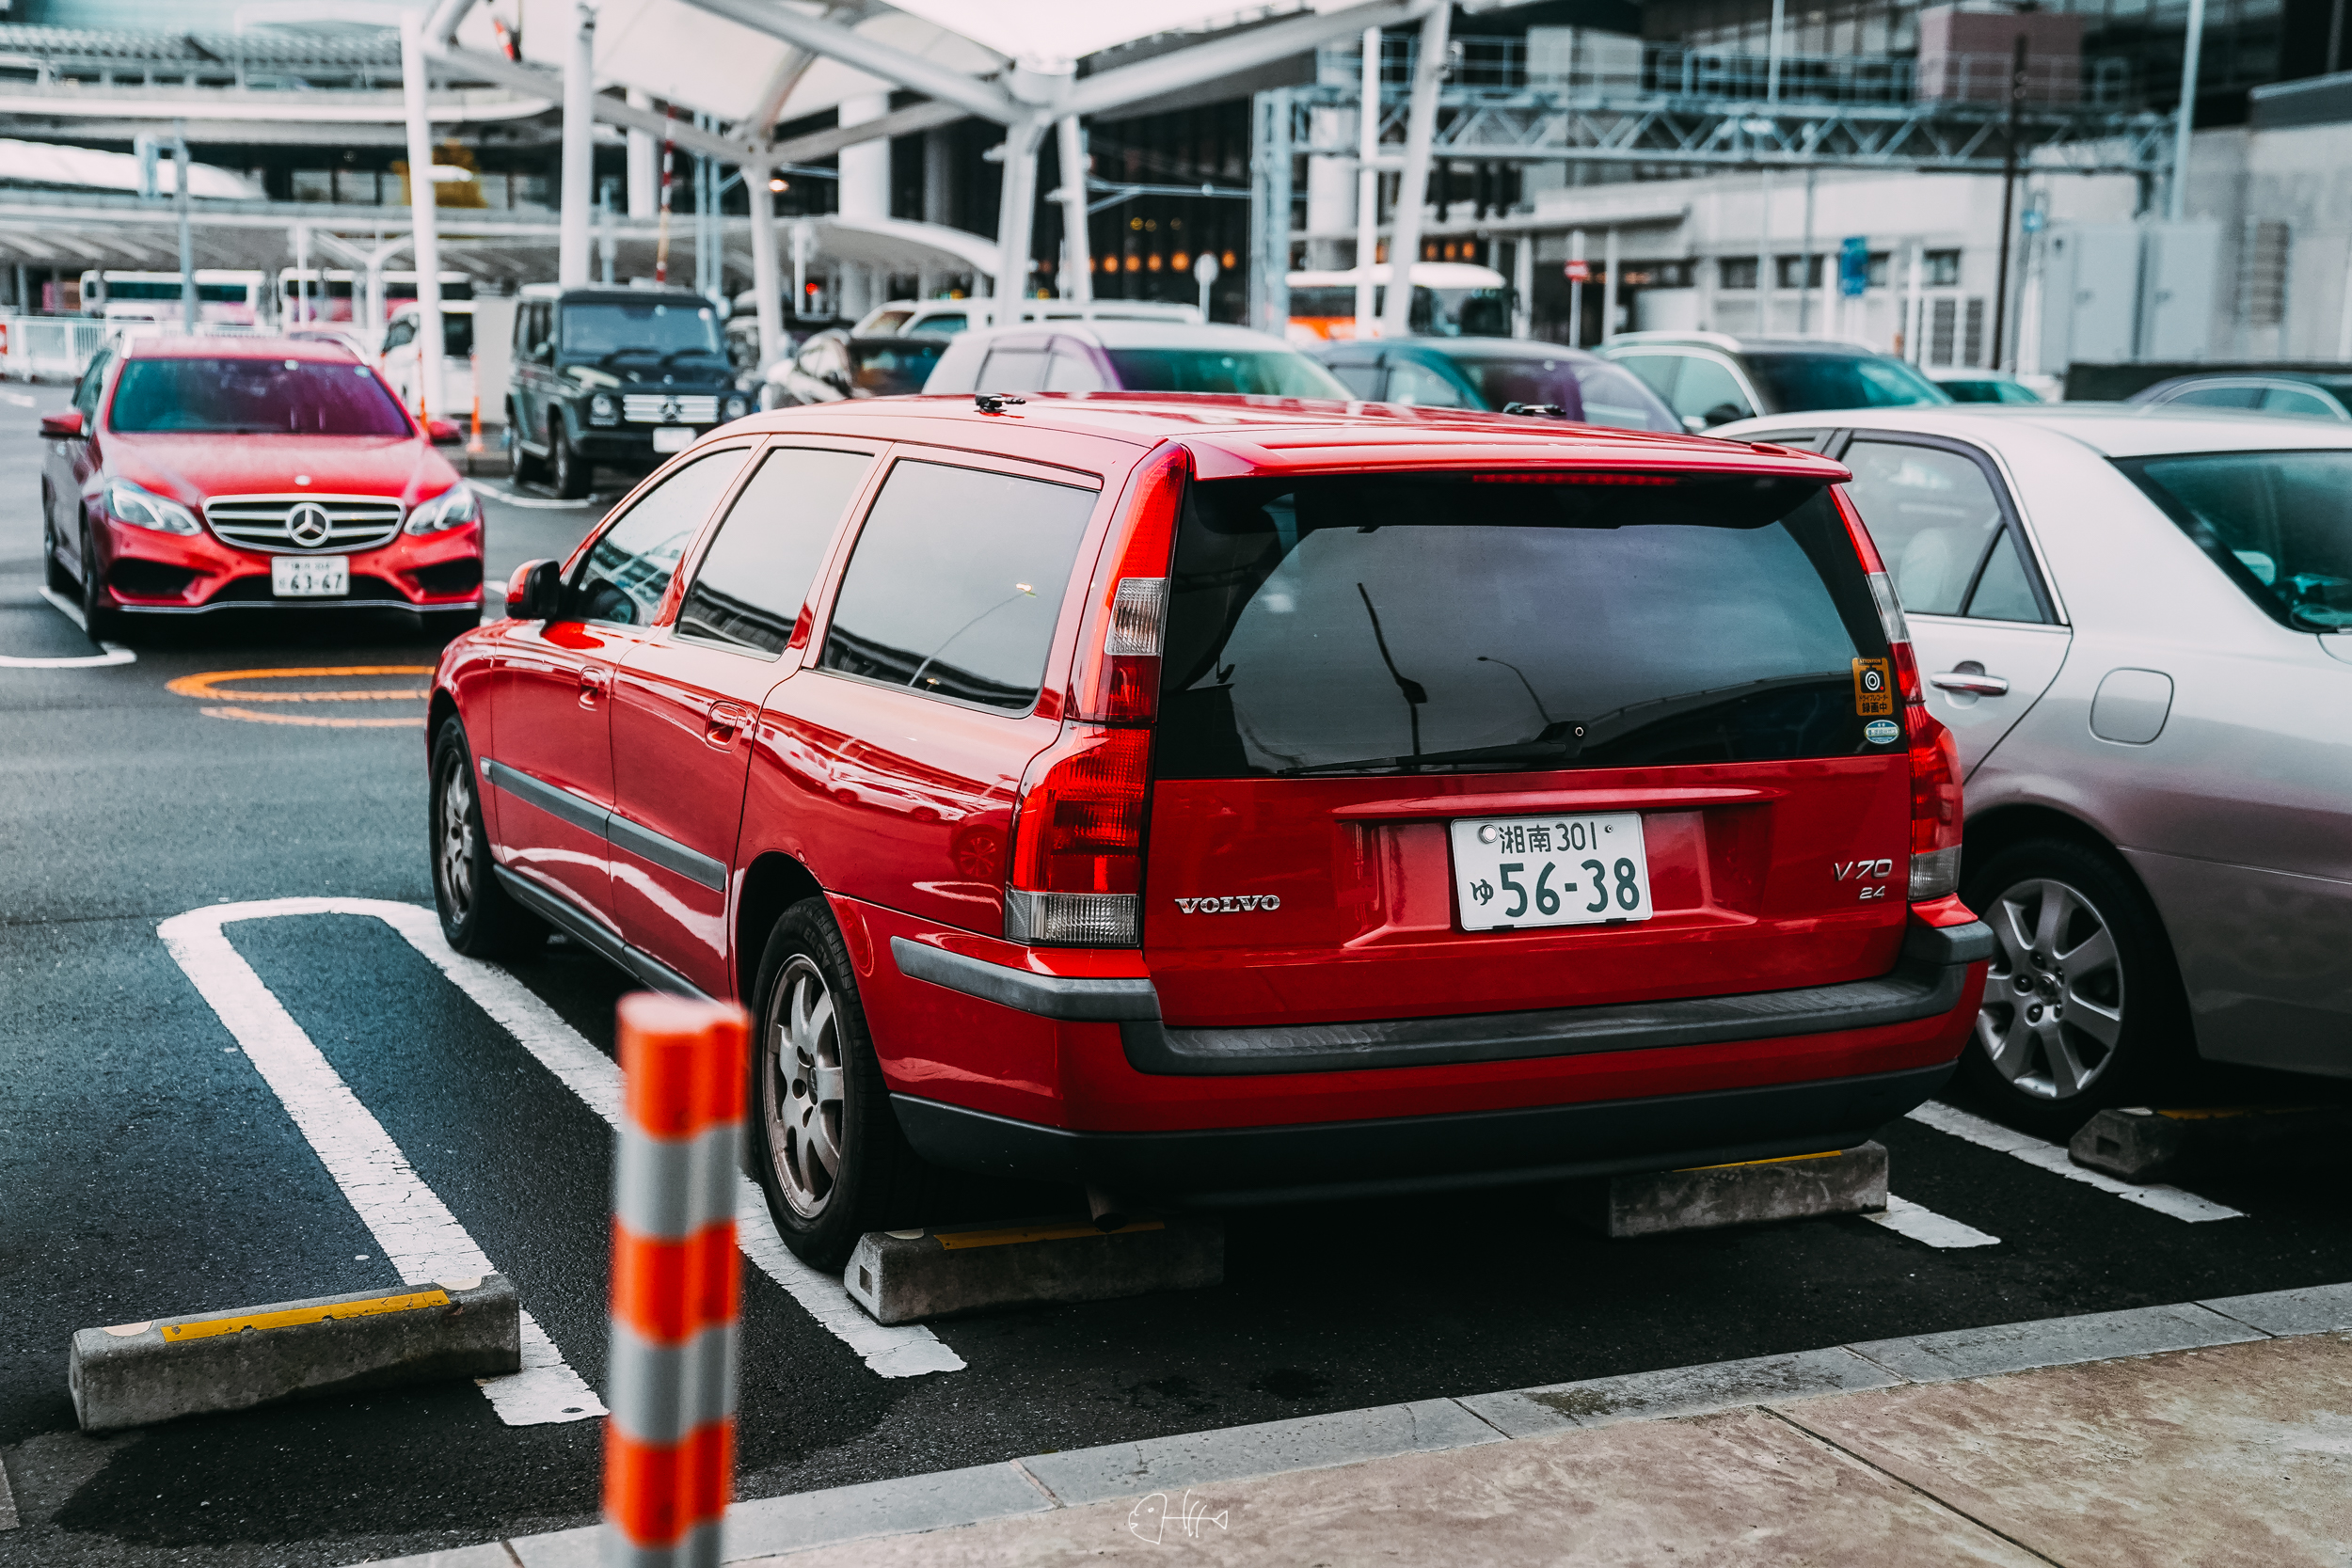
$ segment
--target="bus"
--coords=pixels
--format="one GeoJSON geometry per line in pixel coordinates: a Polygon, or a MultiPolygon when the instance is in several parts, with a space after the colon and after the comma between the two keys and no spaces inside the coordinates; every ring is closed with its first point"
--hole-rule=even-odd
{"type": "MultiPolygon", "coordinates": [[[[180,273],[93,270],[81,274],[81,309],[113,324],[148,322],[170,325],[182,321],[182,278],[180,273]]],[[[273,325],[268,293],[269,276],[266,272],[199,269],[194,274],[198,293],[199,325],[267,327],[273,325]]]]}
{"type": "MultiPolygon", "coordinates": [[[[1500,272],[1477,264],[1424,261],[1413,264],[1410,330],[1414,335],[1509,337],[1512,333],[1513,292],[1500,272]]],[[[1352,340],[1356,335],[1356,294],[1361,268],[1343,271],[1300,271],[1287,275],[1290,302],[1287,337],[1294,343],[1310,347],[1319,342],[1352,340]]],[[[1371,268],[1376,317],[1387,292],[1391,268],[1385,262],[1371,268]]]]}
{"type": "MultiPolygon", "coordinates": [[[[280,268],[276,277],[280,319],[290,325],[304,322],[354,323],[372,329],[383,326],[401,307],[416,301],[419,275],[414,271],[388,271],[379,275],[384,294],[374,320],[367,320],[367,273],[352,269],[280,268]]],[[[461,272],[445,270],[440,274],[442,297],[446,302],[467,301],[472,298],[472,277],[461,272]]]]}

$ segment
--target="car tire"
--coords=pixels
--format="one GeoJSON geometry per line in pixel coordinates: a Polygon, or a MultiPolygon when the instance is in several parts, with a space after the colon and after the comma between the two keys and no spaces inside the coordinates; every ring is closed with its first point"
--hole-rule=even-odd
{"type": "Polygon", "coordinates": [[[445,938],[454,951],[481,959],[523,956],[541,947],[549,930],[544,922],[512,899],[496,877],[482,814],[476,767],[460,721],[453,716],[443,722],[431,752],[428,847],[436,906],[445,938]]]}
{"type": "Polygon", "coordinates": [[[80,577],[75,588],[83,616],[86,633],[94,642],[118,640],[120,630],[119,612],[100,603],[101,585],[89,528],[85,520],[80,539],[80,577]]]}
{"type": "Polygon", "coordinates": [[[809,897],[788,908],[769,933],[754,994],[749,1110],[753,1165],[783,1241],[804,1262],[831,1273],[841,1270],[864,1232],[923,1222],[933,1172],[909,1147],[896,1118],[864,1019],[846,944],[823,897],[809,897]]]}
{"type": "Polygon", "coordinates": [[[1962,899],[1993,927],[1996,942],[1979,1015],[1962,1062],[1962,1077],[2013,1124],[2063,1142],[2101,1109],[2128,1102],[2142,1102],[2177,1075],[2191,1054],[2185,996],[2168,937],[2153,905],[2122,865],[2097,848],[2066,839],[2040,839],[2003,848],[1963,878],[1962,899]]]}
{"type": "Polygon", "coordinates": [[[516,482],[537,483],[546,478],[546,460],[544,456],[535,456],[526,451],[520,440],[521,425],[515,404],[510,401],[506,406],[507,429],[511,478],[516,482]]]}
{"type": "Polygon", "coordinates": [[[589,495],[594,466],[583,458],[569,439],[562,417],[551,419],[548,432],[550,487],[557,497],[566,499],[578,499],[589,495]]]}
{"type": "Polygon", "coordinates": [[[60,556],[61,545],[56,531],[54,499],[48,481],[44,479],[41,485],[41,497],[43,519],[43,556],[46,585],[53,594],[69,596],[78,594],[79,585],[73,574],[66,569],[60,556]]]}

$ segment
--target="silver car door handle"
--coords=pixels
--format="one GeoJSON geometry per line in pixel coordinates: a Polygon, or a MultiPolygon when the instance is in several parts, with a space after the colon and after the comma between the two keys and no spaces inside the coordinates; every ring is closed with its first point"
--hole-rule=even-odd
{"type": "Polygon", "coordinates": [[[1989,674],[1955,672],[1931,673],[1930,683],[1940,689],[1983,696],[2004,695],[2010,690],[2010,683],[2006,678],[1989,674]]]}

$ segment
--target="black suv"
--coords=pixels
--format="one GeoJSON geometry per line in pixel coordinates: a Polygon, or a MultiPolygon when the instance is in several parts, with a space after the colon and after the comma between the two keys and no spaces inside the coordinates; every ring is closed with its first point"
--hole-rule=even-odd
{"type": "Polygon", "coordinates": [[[558,495],[572,499],[588,494],[594,467],[598,464],[643,472],[688,446],[715,424],[742,417],[753,405],[728,356],[719,314],[708,300],[685,289],[525,287],[516,311],[506,413],[516,479],[548,482],[558,495]]]}

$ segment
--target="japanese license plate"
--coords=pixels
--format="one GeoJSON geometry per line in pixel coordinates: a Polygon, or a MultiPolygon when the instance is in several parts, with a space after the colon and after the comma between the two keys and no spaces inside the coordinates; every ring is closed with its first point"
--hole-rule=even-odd
{"type": "Polygon", "coordinates": [[[291,557],[272,557],[272,594],[281,597],[347,596],[349,590],[349,557],[338,556],[291,557]]]}
{"type": "Polygon", "coordinates": [[[683,426],[659,426],[652,431],[652,448],[657,452],[670,453],[683,451],[691,445],[697,433],[693,428],[683,426]]]}
{"type": "Polygon", "coordinates": [[[1653,913],[1641,814],[1629,813],[1457,819],[1449,824],[1459,921],[1466,931],[1647,920],[1653,913]]]}

